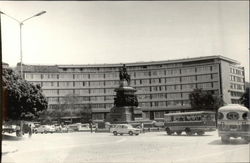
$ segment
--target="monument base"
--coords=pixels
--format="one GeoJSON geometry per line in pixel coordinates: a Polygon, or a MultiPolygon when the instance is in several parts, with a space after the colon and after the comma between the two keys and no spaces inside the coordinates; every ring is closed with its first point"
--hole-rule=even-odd
{"type": "Polygon", "coordinates": [[[109,117],[110,119],[110,123],[114,124],[121,123],[129,123],[135,121],[135,119],[143,117],[142,116],[142,112],[140,112],[138,108],[134,106],[128,106],[118,107],[114,106],[113,108],[112,106],[109,117]]]}

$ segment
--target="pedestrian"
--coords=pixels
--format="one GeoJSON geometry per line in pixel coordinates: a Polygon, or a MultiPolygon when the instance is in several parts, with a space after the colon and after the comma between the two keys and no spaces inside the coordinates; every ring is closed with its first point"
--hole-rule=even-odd
{"type": "Polygon", "coordinates": [[[93,132],[92,129],[92,121],[90,121],[89,123],[91,134],[93,132]]]}
{"type": "Polygon", "coordinates": [[[144,132],[144,125],[145,124],[141,123],[141,128],[143,134],[144,132]]]}
{"type": "Polygon", "coordinates": [[[28,128],[29,130],[29,137],[33,136],[32,135],[32,127],[30,123],[28,128]]]}

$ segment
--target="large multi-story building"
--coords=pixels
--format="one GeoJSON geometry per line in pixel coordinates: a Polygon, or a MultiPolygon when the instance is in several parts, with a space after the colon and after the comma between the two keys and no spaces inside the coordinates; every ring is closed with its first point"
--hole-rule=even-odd
{"type": "MultiPolygon", "coordinates": [[[[172,60],[148,62],[144,62],[126,63],[127,70],[131,77],[131,86],[137,89],[136,95],[138,99],[139,105],[142,109],[144,118],[153,119],[163,117],[164,113],[175,111],[182,111],[190,108],[189,94],[196,88],[201,88],[205,90],[209,90],[222,97],[225,103],[239,103],[239,97],[243,94],[245,81],[244,68],[240,67],[240,63],[232,59],[221,56],[205,56],[207,57],[189,58],[176,60],[172,60]]],[[[58,109],[68,95],[74,95],[78,99],[73,108],[82,109],[91,108],[93,115],[93,119],[105,119],[107,114],[113,106],[115,92],[113,91],[119,84],[119,69],[123,64],[94,64],[90,65],[37,65],[23,65],[24,78],[29,81],[35,84],[40,84],[49,102],[49,109],[58,109]]]]}

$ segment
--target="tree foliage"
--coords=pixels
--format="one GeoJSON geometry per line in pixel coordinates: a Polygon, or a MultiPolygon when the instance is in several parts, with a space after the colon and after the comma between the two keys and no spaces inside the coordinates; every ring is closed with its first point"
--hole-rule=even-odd
{"type": "Polygon", "coordinates": [[[80,96],[76,94],[69,94],[65,95],[57,106],[57,107],[52,109],[48,109],[44,115],[45,117],[59,120],[59,121],[64,117],[73,117],[77,116],[78,117],[82,117],[86,122],[90,120],[92,112],[91,105],[90,103],[83,106],[83,107],[80,105],[78,104],[81,103],[79,96],[80,98],[80,96]]]}
{"type": "Polygon", "coordinates": [[[189,96],[190,102],[192,109],[197,110],[211,110],[215,111],[216,110],[221,106],[222,106],[224,102],[223,101],[221,97],[217,95],[214,95],[211,91],[207,91],[202,89],[194,89],[193,92],[191,92],[189,96]]]}
{"type": "Polygon", "coordinates": [[[47,109],[48,105],[47,99],[45,97],[42,92],[40,85],[34,85],[30,83],[23,79],[18,75],[11,69],[3,69],[3,76],[2,76],[4,92],[4,97],[5,109],[4,107],[6,117],[4,117],[5,119],[12,120],[31,120],[39,116],[39,112],[40,113],[47,109]]]}
{"type": "Polygon", "coordinates": [[[250,88],[248,87],[247,87],[245,92],[244,93],[241,97],[240,99],[240,103],[242,104],[249,109],[249,90],[250,88]]]}

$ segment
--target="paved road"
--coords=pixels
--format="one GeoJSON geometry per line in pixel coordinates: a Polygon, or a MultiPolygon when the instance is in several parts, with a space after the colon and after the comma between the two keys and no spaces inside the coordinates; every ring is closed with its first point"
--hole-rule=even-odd
{"type": "Polygon", "coordinates": [[[117,162],[122,163],[127,162],[131,163],[152,162],[156,163],[159,162],[250,162],[249,144],[240,139],[233,139],[230,144],[222,144],[216,132],[210,132],[203,136],[188,136],[184,135],[178,136],[168,136],[163,132],[156,132],[140,134],[139,136],[129,136],[125,135],[121,136],[114,136],[109,133],[81,133],[71,133],[41,134],[33,135],[32,138],[23,138],[23,140],[13,141],[2,141],[7,145],[16,147],[19,151],[3,155],[2,162],[29,163],[52,163],[63,162],[67,163],[71,162],[80,163],[108,163],[117,162]]]}

